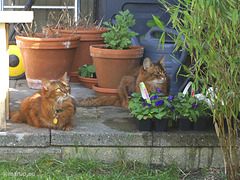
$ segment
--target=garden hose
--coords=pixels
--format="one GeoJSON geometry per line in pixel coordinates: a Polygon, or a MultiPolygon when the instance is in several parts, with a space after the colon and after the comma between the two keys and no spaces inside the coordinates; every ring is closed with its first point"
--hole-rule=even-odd
{"type": "Polygon", "coordinates": [[[9,45],[9,78],[12,79],[19,79],[25,75],[24,67],[21,54],[20,51],[20,49],[15,45],[9,45]]]}

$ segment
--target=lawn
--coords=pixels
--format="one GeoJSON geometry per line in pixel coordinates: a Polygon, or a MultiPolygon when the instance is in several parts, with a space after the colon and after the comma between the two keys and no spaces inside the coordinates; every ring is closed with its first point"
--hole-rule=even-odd
{"type": "Polygon", "coordinates": [[[0,161],[0,175],[1,179],[35,179],[84,179],[82,180],[95,179],[99,180],[103,179],[107,179],[111,180],[116,179],[141,179],[145,180],[150,179],[167,180],[190,179],[203,179],[207,178],[216,179],[224,179],[221,171],[211,169],[211,171],[206,169],[192,172],[193,171],[184,171],[175,165],[169,165],[165,167],[161,166],[152,166],[144,164],[137,162],[129,162],[119,161],[112,163],[106,163],[92,160],[92,159],[85,160],[78,158],[70,158],[64,161],[58,160],[48,155],[46,155],[33,162],[29,161],[28,162],[23,164],[23,159],[26,162],[26,158],[21,158],[13,161],[0,161]]]}
{"type": "Polygon", "coordinates": [[[81,179],[86,180],[91,179],[107,179],[111,180],[116,179],[143,179],[145,180],[150,179],[167,180],[190,179],[224,179],[222,174],[219,169],[204,169],[196,171],[184,171],[175,165],[161,166],[156,166],[148,165],[137,162],[132,162],[118,161],[114,163],[107,163],[91,160],[93,159],[84,160],[80,158],[70,158],[64,161],[58,160],[48,155],[46,155],[33,162],[27,160],[23,157],[19,159],[12,161],[0,161],[0,175],[1,179],[35,179],[81,179]],[[28,162],[23,164],[23,163],[23,159],[28,162]]]}

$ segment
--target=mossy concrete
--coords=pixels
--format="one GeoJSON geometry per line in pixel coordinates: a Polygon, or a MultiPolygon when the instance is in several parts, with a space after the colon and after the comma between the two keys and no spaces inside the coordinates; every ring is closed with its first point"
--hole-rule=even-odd
{"type": "MultiPolygon", "coordinates": [[[[166,132],[140,132],[134,123],[134,121],[128,110],[118,107],[110,107],[87,108],[77,107],[77,112],[75,117],[76,125],[72,131],[67,131],[43,129],[32,127],[27,124],[21,124],[7,121],[7,132],[0,132],[0,160],[6,160],[15,159],[22,156],[34,160],[45,154],[48,154],[58,159],[66,159],[70,157],[75,157],[90,158],[96,160],[102,160],[109,162],[120,160],[125,160],[138,161],[146,163],[159,164],[163,164],[176,163],[183,167],[190,168],[219,167],[224,166],[222,153],[214,130],[211,126],[205,131],[188,131],[184,132],[174,129],[170,129],[166,132]]],[[[30,96],[37,91],[28,88],[25,80],[20,80],[16,81],[10,80],[10,109],[14,110],[18,109],[21,103],[24,98],[30,96]]],[[[84,98],[95,95],[93,90],[84,88],[78,83],[71,83],[72,93],[76,98],[84,98]]]]}

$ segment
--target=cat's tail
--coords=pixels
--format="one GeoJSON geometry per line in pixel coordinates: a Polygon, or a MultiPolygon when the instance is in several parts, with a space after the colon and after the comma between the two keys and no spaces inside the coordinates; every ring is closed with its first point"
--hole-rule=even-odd
{"type": "Polygon", "coordinates": [[[78,105],[82,107],[91,107],[108,106],[121,106],[121,104],[119,96],[101,96],[97,97],[90,97],[86,99],[79,99],[78,101],[78,105]]]}
{"type": "Polygon", "coordinates": [[[25,123],[26,122],[25,118],[22,118],[20,112],[21,111],[10,111],[9,114],[11,121],[19,123],[25,123]]]}

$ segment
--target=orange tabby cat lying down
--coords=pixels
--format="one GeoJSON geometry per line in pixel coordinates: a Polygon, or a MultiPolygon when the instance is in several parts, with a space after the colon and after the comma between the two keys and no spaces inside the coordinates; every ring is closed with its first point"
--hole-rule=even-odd
{"type": "Polygon", "coordinates": [[[32,126],[39,128],[46,128],[68,130],[72,130],[73,123],[73,119],[76,109],[75,103],[70,94],[70,87],[67,83],[67,74],[66,72],[60,81],[52,82],[46,79],[42,80],[43,89],[35,93],[33,96],[25,98],[22,103],[19,111],[10,111],[10,117],[12,121],[20,123],[27,123],[32,126]]]}
{"type": "Polygon", "coordinates": [[[148,91],[148,92],[155,91],[157,87],[158,88],[166,95],[170,94],[169,93],[170,87],[170,77],[166,74],[166,70],[163,63],[165,56],[155,63],[152,63],[150,59],[149,58],[145,58],[143,62],[143,65],[136,68],[128,75],[123,77],[118,87],[118,96],[108,96],[92,97],[87,99],[83,99],[79,100],[79,105],[85,107],[89,107],[94,106],[92,107],[105,106],[113,105],[116,106],[121,106],[127,109],[128,109],[129,100],[128,96],[133,93],[135,92],[140,93],[139,83],[143,81],[145,85],[148,91]]]}

